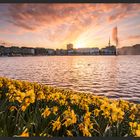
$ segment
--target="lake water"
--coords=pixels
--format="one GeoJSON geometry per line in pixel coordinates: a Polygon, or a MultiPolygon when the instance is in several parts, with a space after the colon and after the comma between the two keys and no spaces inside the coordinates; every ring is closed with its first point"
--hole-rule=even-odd
{"type": "Polygon", "coordinates": [[[98,95],[104,95],[114,99],[121,98],[133,101],[140,101],[140,56],[133,56],[128,56],[51,56],[29,57],[0,57],[0,76],[3,76],[15,79],[34,81],[49,85],[67,88],[75,90],[82,91],[91,92],[98,95]]]}

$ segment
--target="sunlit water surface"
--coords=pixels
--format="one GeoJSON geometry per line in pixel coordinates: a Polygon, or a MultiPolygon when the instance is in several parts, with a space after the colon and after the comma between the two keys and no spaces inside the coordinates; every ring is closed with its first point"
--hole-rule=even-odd
{"type": "Polygon", "coordinates": [[[133,101],[140,101],[140,56],[133,56],[128,56],[52,56],[30,57],[0,57],[0,76],[3,76],[15,79],[34,81],[49,85],[67,88],[75,90],[82,91],[91,92],[98,95],[104,95],[114,99],[121,98],[133,101]]]}

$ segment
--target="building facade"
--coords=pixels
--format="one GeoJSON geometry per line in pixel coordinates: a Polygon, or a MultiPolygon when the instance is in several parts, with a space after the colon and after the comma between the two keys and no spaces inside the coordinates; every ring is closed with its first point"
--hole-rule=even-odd
{"type": "Polygon", "coordinates": [[[116,55],[116,47],[112,45],[113,46],[108,46],[104,48],[101,49],[100,52],[101,55],[116,55]]]}
{"type": "Polygon", "coordinates": [[[99,48],[79,48],[75,50],[76,54],[83,55],[99,55],[99,48]]]}
{"type": "Polygon", "coordinates": [[[35,49],[34,48],[22,47],[21,46],[21,51],[22,53],[20,54],[25,55],[35,55],[35,49]]]}
{"type": "Polygon", "coordinates": [[[73,50],[73,44],[69,43],[71,44],[67,44],[67,50],[73,50]]]}

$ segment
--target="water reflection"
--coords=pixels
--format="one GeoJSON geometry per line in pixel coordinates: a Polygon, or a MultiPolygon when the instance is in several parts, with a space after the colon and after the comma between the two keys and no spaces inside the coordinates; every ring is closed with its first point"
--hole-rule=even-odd
{"type": "Polygon", "coordinates": [[[140,56],[45,56],[43,57],[10,57],[0,58],[0,76],[4,76],[16,79],[35,81],[46,84],[56,86],[73,89],[74,90],[91,92],[98,95],[104,95],[113,98],[121,98],[131,100],[140,100],[140,73],[139,75],[140,67],[140,56]]]}

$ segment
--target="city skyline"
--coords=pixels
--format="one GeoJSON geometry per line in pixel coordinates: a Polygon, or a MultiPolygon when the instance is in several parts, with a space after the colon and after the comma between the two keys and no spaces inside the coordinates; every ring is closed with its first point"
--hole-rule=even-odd
{"type": "Polygon", "coordinates": [[[56,49],[57,48],[62,49],[66,49],[66,44],[70,43],[74,44],[74,48],[96,47],[101,48],[108,45],[108,41],[109,37],[112,45],[116,44],[114,37],[114,30],[117,26],[118,32],[118,36],[117,36],[119,47],[128,46],[140,43],[140,4],[1,4],[0,7],[0,43],[2,44],[11,46],[12,45],[24,46],[35,47],[40,47],[56,49]]]}

